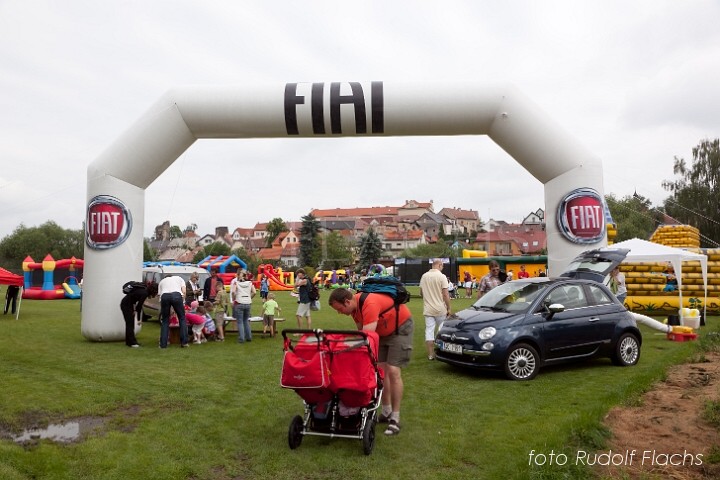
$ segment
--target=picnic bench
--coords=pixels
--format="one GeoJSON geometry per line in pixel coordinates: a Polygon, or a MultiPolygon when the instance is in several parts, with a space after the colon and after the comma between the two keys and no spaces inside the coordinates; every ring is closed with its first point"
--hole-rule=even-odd
{"type": "MultiPolygon", "coordinates": [[[[234,318],[226,315],[223,322],[224,328],[225,333],[238,333],[237,324],[237,320],[234,318]]],[[[259,316],[249,317],[251,328],[251,333],[257,333],[262,334],[263,332],[262,328],[263,324],[263,317],[259,316]],[[254,329],[252,328],[259,324],[260,325],[259,329],[254,329]]],[[[286,319],[279,317],[274,317],[274,330],[277,335],[278,330],[277,327],[277,323],[284,322],[286,319]]]]}

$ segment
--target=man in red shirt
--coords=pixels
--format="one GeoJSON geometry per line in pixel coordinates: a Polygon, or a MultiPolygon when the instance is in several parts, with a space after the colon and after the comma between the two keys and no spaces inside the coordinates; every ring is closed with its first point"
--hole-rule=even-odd
{"type": "Polygon", "coordinates": [[[409,309],[402,303],[396,311],[392,297],[381,293],[357,294],[342,287],[332,291],[328,304],[340,314],[351,316],[359,330],[375,331],[379,337],[378,361],[386,373],[384,390],[382,396],[382,412],[377,420],[381,423],[388,422],[385,435],[397,435],[400,431],[400,409],[403,393],[403,383],[400,370],[408,364],[411,356],[413,339],[413,322],[409,309]],[[359,299],[365,294],[363,302],[359,299]]]}
{"type": "Polygon", "coordinates": [[[529,273],[525,270],[525,266],[524,264],[520,266],[520,270],[517,275],[517,278],[520,279],[529,278],[529,273]]]}

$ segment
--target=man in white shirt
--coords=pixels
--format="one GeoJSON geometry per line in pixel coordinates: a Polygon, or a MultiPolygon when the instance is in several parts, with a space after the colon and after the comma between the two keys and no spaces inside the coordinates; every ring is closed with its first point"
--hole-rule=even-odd
{"type": "Polygon", "coordinates": [[[161,325],[160,348],[165,349],[168,345],[170,313],[171,306],[178,317],[180,331],[181,347],[185,348],[189,346],[188,344],[186,320],[184,306],[184,297],[186,294],[186,285],[182,277],[170,275],[163,278],[158,285],[158,295],[160,298],[160,313],[161,325]]]}
{"type": "Polygon", "coordinates": [[[434,259],[430,270],[423,274],[420,281],[420,292],[423,299],[423,314],[425,318],[425,341],[429,360],[434,360],[434,341],[437,327],[451,314],[451,308],[447,277],[442,273],[443,265],[442,259],[434,259]]]}

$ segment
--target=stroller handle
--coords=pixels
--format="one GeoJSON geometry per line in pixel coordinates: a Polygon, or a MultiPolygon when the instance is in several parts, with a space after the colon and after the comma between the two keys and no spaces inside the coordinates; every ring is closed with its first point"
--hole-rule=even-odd
{"type": "Polygon", "coordinates": [[[338,330],[316,329],[283,329],[281,333],[284,339],[287,339],[287,335],[292,334],[313,334],[319,339],[321,335],[326,334],[332,334],[355,335],[359,337],[367,338],[368,336],[366,332],[361,330],[338,330]]]}

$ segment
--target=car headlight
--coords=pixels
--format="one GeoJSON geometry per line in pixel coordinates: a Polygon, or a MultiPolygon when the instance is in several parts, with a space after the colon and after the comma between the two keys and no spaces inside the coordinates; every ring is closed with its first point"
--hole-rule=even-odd
{"type": "Polygon", "coordinates": [[[493,327],[486,327],[486,328],[481,329],[478,335],[480,340],[487,340],[492,338],[496,333],[496,329],[493,327]]]}

